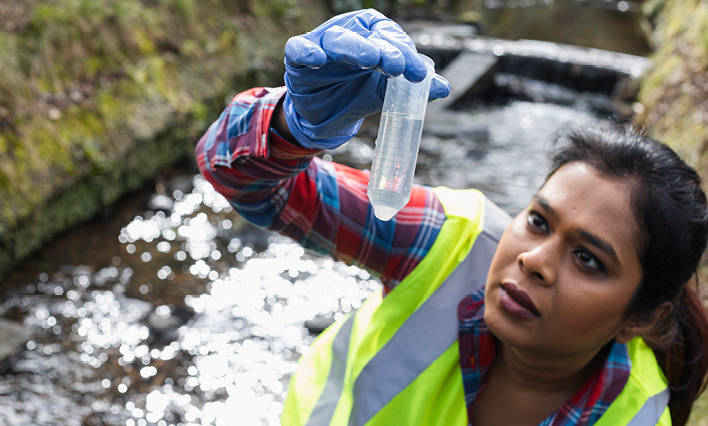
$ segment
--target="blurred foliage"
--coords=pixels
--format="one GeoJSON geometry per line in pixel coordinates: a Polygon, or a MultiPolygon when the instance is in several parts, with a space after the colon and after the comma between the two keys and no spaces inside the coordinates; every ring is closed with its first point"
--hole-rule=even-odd
{"type": "Polygon", "coordinates": [[[704,0],[683,0],[681,1],[650,1],[645,4],[645,9],[653,29],[651,35],[656,50],[652,57],[652,66],[643,78],[637,100],[643,105],[643,113],[638,115],[637,123],[648,130],[651,135],[669,144],[702,173],[704,179],[708,182],[708,102],[708,3],[704,0]]]}
{"type": "Polygon", "coordinates": [[[0,182],[0,272],[32,251],[50,236],[106,207],[125,192],[145,183],[159,168],[191,154],[194,142],[222,107],[228,93],[282,78],[282,50],[288,35],[309,29],[324,18],[322,4],[281,0],[60,0],[50,1],[0,2],[0,182]]]}
{"type": "Polygon", "coordinates": [[[691,416],[688,421],[686,426],[704,426],[708,425],[708,396],[704,393],[695,403],[692,411],[691,416]]]}
{"type": "MultiPolygon", "coordinates": [[[[667,143],[699,171],[704,183],[704,190],[708,190],[708,107],[708,0],[649,0],[643,5],[655,51],[652,57],[652,66],[643,78],[638,96],[642,111],[636,118],[636,123],[647,130],[650,135],[667,143]]],[[[708,426],[708,394],[704,393],[694,407],[687,426],[708,426]]],[[[708,283],[708,259],[704,257],[699,276],[702,283],[708,283]]]]}
{"type": "Polygon", "coordinates": [[[413,8],[430,13],[430,9],[441,9],[448,5],[446,0],[324,0],[331,14],[337,14],[360,9],[373,8],[392,18],[396,19],[406,15],[413,8]]]}

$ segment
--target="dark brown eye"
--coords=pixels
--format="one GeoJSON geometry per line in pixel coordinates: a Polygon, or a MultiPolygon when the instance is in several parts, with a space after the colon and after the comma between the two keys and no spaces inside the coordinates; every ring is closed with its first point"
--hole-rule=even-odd
{"type": "Polygon", "coordinates": [[[579,260],[586,263],[591,261],[593,258],[589,253],[585,252],[579,252],[578,255],[579,260]]]}
{"type": "Polygon", "coordinates": [[[597,271],[604,272],[605,270],[604,264],[593,254],[589,251],[583,248],[580,248],[574,252],[579,262],[587,269],[593,271],[597,271]]]}
{"type": "Polygon", "coordinates": [[[545,218],[536,212],[534,211],[530,211],[527,220],[528,224],[532,227],[540,230],[547,231],[548,227],[545,218]]]}

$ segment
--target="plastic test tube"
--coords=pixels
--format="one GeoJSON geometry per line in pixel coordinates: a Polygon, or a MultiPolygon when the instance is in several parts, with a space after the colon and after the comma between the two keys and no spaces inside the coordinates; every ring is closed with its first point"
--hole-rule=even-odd
{"type": "Polygon", "coordinates": [[[412,83],[401,76],[388,79],[382,112],[371,170],[367,193],[374,209],[375,216],[380,220],[388,221],[402,208],[407,204],[410,198],[414,173],[421,137],[423,124],[431,83],[434,73],[434,61],[421,53],[420,58],[424,61],[428,72],[424,80],[418,83],[412,83]]]}

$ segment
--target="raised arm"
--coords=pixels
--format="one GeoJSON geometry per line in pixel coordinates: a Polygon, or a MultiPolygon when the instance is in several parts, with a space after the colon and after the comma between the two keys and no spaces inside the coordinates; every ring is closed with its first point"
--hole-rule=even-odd
{"type": "MultiPolygon", "coordinates": [[[[390,222],[376,220],[366,195],[369,174],[312,157],[323,148],[333,148],[353,137],[365,116],[377,112],[381,107],[386,80],[385,74],[394,75],[405,73],[413,79],[423,78],[415,62],[408,62],[396,45],[409,49],[408,56],[415,53],[415,47],[396,24],[374,11],[362,11],[336,17],[306,35],[292,38],[286,47],[286,89],[252,89],[237,96],[201,139],[196,149],[200,171],[234,206],[239,213],[255,224],[278,231],[319,252],[329,253],[335,258],[363,266],[380,276],[389,287],[393,287],[413,269],[431,246],[445,217],[442,208],[430,190],[415,186],[409,205],[390,222]],[[366,53],[367,49],[376,51],[378,58],[366,53]]],[[[445,97],[450,87],[439,78],[434,86],[432,97],[445,97]]]]}

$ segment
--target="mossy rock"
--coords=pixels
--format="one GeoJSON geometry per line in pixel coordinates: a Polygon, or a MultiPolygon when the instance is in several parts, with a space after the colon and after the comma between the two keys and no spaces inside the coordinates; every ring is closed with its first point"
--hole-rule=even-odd
{"type": "Polygon", "coordinates": [[[124,194],[145,184],[163,167],[192,156],[195,141],[225,105],[230,94],[258,84],[271,84],[282,79],[282,50],[288,36],[309,30],[324,19],[324,8],[318,3],[271,0],[257,2],[222,0],[197,1],[193,0],[59,0],[50,3],[30,1],[23,4],[25,19],[14,25],[0,23],[0,28],[12,28],[0,34],[0,136],[0,256],[0,275],[57,233],[104,210],[124,194]]]}

